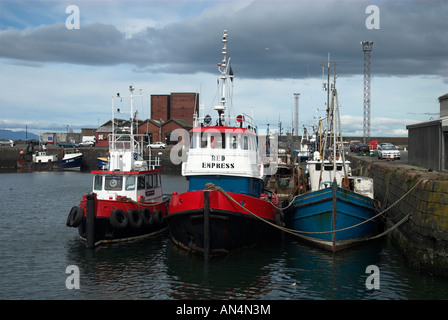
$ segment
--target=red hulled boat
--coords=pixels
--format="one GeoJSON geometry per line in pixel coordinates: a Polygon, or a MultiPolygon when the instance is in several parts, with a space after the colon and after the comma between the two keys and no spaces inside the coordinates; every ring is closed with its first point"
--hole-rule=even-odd
{"type": "Polygon", "coordinates": [[[219,105],[214,108],[218,113],[216,125],[210,126],[212,118],[208,115],[201,119],[195,114],[193,130],[186,136],[190,141],[189,146],[184,144],[184,148],[188,148],[188,157],[182,164],[182,173],[189,182],[188,191],[183,193],[173,193],[170,201],[167,219],[171,237],[174,243],[187,250],[207,256],[212,256],[230,252],[234,250],[253,246],[263,241],[269,240],[271,235],[278,233],[276,226],[279,216],[278,203],[276,195],[264,190],[263,175],[264,167],[260,160],[256,129],[249,116],[242,114],[234,118],[225,114],[226,106],[226,79],[234,80],[230,65],[230,60],[226,58],[227,31],[224,31],[223,39],[224,47],[222,51],[224,56],[218,67],[221,73],[219,80],[222,94],[219,105]]]}
{"type": "MultiPolygon", "coordinates": [[[[67,226],[78,228],[80,237],[87,241],[87,246],[92,247],[100,243],[133,240],[158,234],[166,230],[167,226],[165,220],[169,199],[163,197],[161,175],[162,170],[159,158],[151,159],[150,149],[145,148],[145,135],[134,134],[133,120],[130,120],[130,128],[117,128],[113,127],[109,142],[109,157],[107,166],[102,170],[92,171],[93,177],[93,192],[85,195],[79,205],[72,207],[67,219],[67,226]]],[[[131,114],[133,114],[133,90],[130,86],[131,114]]],[[[118,99],[127,98],[117,94],[118,99]]]]}

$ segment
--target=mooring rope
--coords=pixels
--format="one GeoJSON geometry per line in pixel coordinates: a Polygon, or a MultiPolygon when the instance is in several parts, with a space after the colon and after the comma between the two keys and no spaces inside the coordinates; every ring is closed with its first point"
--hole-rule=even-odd
{"type": "MultiPolygon", "coordinates": [[[[284,227],[270,222],[258,216],[242,205],[232,197],[224,190],[220,187],[215,185],[212,183],[207,183],[204,190],[216,190],[221,192],[232,201],[249,213],[259,219],[281,230],[294,235],[299,236],[303,234],[322,234],[339,232],[347,230],[353,228],[357,227],[374,219],[382,215],[393,207],[401,201],[417,187],[422,181],[428,179],[421,179],[409,190],[401,197],[390,206],[386,209],[372,217],[357,224],[344,228],[335,230],[327,231],[314,232],[295,230],[284,227]]],[[[365,240],[375,239],[385,235],[405,222],[406,222],[409,217],[412,213],[410,213],[401,220],[395,225],[381,234],[370,238],[364,239],[365,240]]],[[[279,208],[280,209],[285,209],[289,207],[294,201],[298,196],[295,196],[288,206],[284,208],[279,208]]],[[[271,203],[274,207],[278,207],[271,203]]]]}

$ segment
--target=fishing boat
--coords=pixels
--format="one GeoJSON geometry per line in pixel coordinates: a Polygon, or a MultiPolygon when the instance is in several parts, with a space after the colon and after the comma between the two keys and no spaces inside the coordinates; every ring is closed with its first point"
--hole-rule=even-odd
{"type": "Polygon", "coordinates": [[[62,159],[59,159],[59,154],[51,154],[44,150],[41,149],[32,153],[30,161],[26,161],[25,155],[23,151],[20,152],[20,157],[17,163],[17,168],[22,170],[39,171],[46,170],[50,171],[63,170],[80,170],[82,164],[83,154],[76,149],[70,149],[64,150],[64,153],[62,159]]]}
{"type": "Polygon", "coordinates": [[[334,252],[361,242],[377,234],[381,228],[381,222],[377,216],[378,212],[374,197],[374,187],[372,178],[360,176],[352,176],[349,161],[345,159],[342,140],[336,84],[336,64],[331,65],[328,61],[328,81],[324,87],[327,91],[327,127],[319,149],[315,151],[312,158],[306,161],[306,165],[300,173],[302,184],[299,188],[299,194],[292,199],[291,204],[284,213],[286,228],[296,235],[318,246],[334,252]],[[333,68],[333,82],[330,88],[330,72],[333,68]]]}
{"type": "MultiPolygon", "coordinates": [[[[270,159],[277,162],[275,164],[276,170],[273,170],[271,175],[269,172],[268,168],[271,163],[265,164],[265,171],[266,173],[264,178],[265,188],[276,194],[280,203],[290,198],[296,194],[298,185],[297,165],[295,161],[294,155],[292,152],[292,143],[282,143],[281,147],[271,149],[270,147],[271,143],[269,143],[267,152],[271,154],[275,152],[278,154],[270,159]]],[[[277,134],[270,136],[268,132],[269,138],[268,143],[274,139],[280,140],[277,134]]]]}
{"type": "Polygon", "coordinates": [[[311,158],[313,152],[315,141],[315,137],[310,137],[310,136],[306,128],[304,126],[299,149],[299,150],[296,151],[297,156],[297,160],[299,163],[304,162],[305,162],[311,158]]]}
{"type": "Polygon", "coordinates": [[[98,165],[99,169],[103,169],[107,167],[108,165],[108,157],[98,157],[97,160],[98,165]]]}
{"type": "MultiPolygon", "coordinates": [[[[67,218],[67,226],[77,228],[81,239],[86,240],[88,247],[93,247],[99,244],[121,241],[139,239],[155,235],[166,231],[167,227],[164,217],[166,216],[169,199],[163,196],[161,177],[162,170],[159,157],[152,159],[151,155],[145,155],[144,134],[134,134],[134,120],[130,120],[130,128],[115,128],[113,120],[112,134],[109,135],[109,156],[107,165],[100,170],[92,170],[93,180],[92,192],[85,195],[78,206],[73,206],[67,218]]],[[[133,95],[134,88],[130,86],[131,115],[133,115],[133,97],[139,97],[133,95]]],[[[120,99],[128,97],[116,95],[120,99]]]]}
{"type": "Polygon", "coordinates": [[[241,114],[234,117],[226,113],[226,79],[234,80],[230,65],[230,58],[227,58],[227,31],[223,33],[222,42],[224,46],[222,50],[223,57],[222,62],[218,63],[219,76],[218,83],[221,92],[220,105],[213,107],[218,113],[215,126],[210,115],[200,118],[195,111],[193,127],[188,136],[190,140],[187,159],[182,162],[182,174],[188,181],[188,191],[181,193],[172,193],[167,220],[172,241],[179,246],[189,251],[202,255],[206,258],[232,252],[239,249],[252,247],[264,241],[268,241],[277,230],[274,226],[278,217],[278,200],[275,195],[264,191],[263,174],[263,164],[259,161],[256,128],[251,117],[246,114],[241,114]]]}

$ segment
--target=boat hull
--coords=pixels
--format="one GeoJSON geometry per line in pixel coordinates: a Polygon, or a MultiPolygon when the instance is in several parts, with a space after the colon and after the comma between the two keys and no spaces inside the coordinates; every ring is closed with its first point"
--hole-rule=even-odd
{"type": "MultiPolygon", "coordinates": [[[[95,246],[100,244],[117,242],[138,240],[144,238],[154,236],[168,230],[165,218],[167,211],[167,202],[153,203],[140,203],[127,200],[107,200],[97,199],[95,194],[94,201],[94,240],[95,246]]],[[[79,206],[73,207],[67,219],[67,226],[78,228],[78,232],[81,239],[86,240],[87,230],[87,203],[88,201],[85,195],[79,206]],[[81,211],[82,218],[78,219],[75,217],[77,210],[81,211]]]]}
{"type": "Polygon", "coordinates": [[[108,158],[104,157],[98,157],[97,160],[98,165],[99,169],[103,169],[108,167],[109,161],[108,163],[108,158]]]}
{"type": "Polygon", "coordinates": [[[320,190],[297,196],[291,209],[285,213],[285,223],[287,228],[293,230],[302,238],[309,241],[318,246],[333,251],[337,251],[351,246],[363,241],[376,234],[381,230],[381,222],[378,218],[374,218],[377,212],[374,202],[371,198],[357,194],[352,191],[333,186],[333,187],[320,190]]]}
{"type": "Polygon", "coordinates": [[[82,154],[71,157],[65,158],[59,161],[58,165],[61,169],[66,170],[80,170],[82,164],[82,160],[83,156],[82,154]]]}
{"type": "Polygon", "coordinates": [[[207,191],[202,190],[186,192],[181,194],[173,194],[170,201],[169,210],[167,221],[172,241],[179,246],[189,251],[202,255],[215,256],[229,253],[236,250],[255,246],[279,233],[277,228],[271,224],[276,224],[276,217],[278,210],[268,201],[245,195],[233,193],[227,194],[233,199],[244,207],[243,208],[234,202],[222,192],[217,190],[207,191]],[[204,200],[208,192],[208,201],[204,200]]]}
{"type": "Polygon", "coordinates": [[[26,159],[21,159],[17,161],[17,168],[22,170],[29,171],[47,171],[70,170],[80,170],[82,164],[82,160],[83,156],[79,154],[79,156],[74,157],[57,161],[39,162],[31,162],[24,160],[26,159]]]}

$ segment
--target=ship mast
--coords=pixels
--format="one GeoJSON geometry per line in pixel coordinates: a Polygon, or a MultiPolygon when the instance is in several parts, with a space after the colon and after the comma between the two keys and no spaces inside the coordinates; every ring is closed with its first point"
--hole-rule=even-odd
{"type": "Polygon", "coordinates": [[[222,50],[223,59],[218,65],[218,69],[221,73],[220,77],[221,91],[220,105],[214,107],[215,110],[218,111],[218,126],[225,125],[224,114],[226,107],[226,81],[228,77],[234,77],[228,74],[230,63],[230,57],[227,61],[227,51],[226,47],[227,43],[227,30],[224,31],[222,38],[223,47],[222,50]]]}

